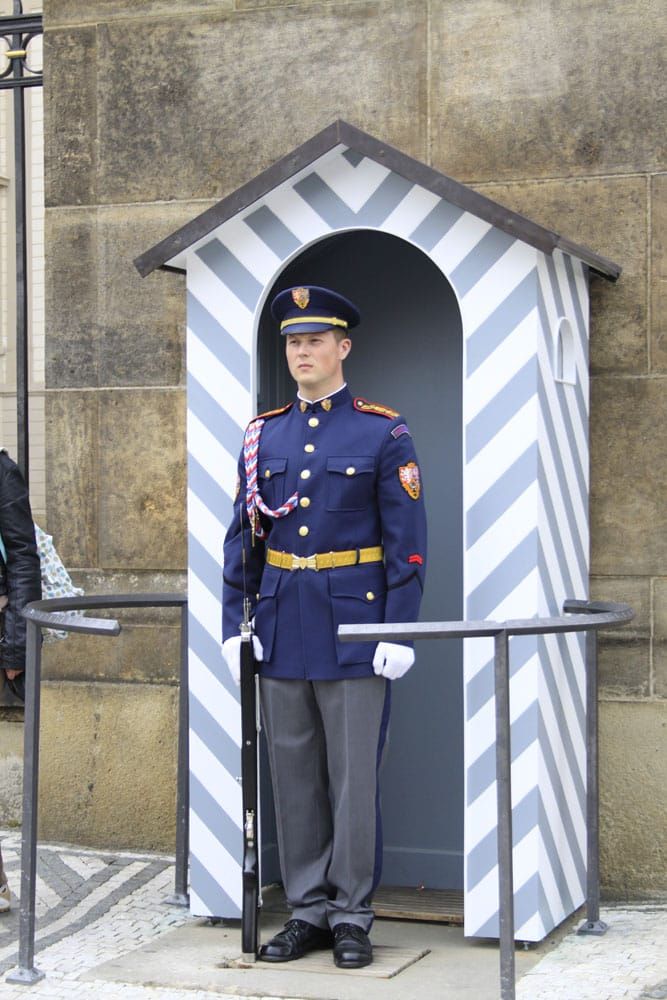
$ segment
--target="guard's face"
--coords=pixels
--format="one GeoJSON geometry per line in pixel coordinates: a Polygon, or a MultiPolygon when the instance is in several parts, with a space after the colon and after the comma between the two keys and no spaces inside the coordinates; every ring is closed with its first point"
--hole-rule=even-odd
{"type": "Polygon", "coordinates": [[[286,335],[286,356],[290,372],[301,390],[313,400],[333,391],[343,383],[342,363],[349,353],[352,344],[348,338],[338,341],[333,331],[328,331],[320,333],[286,335]]]}

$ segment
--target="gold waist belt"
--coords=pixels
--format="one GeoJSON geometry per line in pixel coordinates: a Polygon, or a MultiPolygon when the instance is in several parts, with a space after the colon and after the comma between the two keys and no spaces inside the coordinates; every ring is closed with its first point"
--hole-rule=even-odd
{"type": "Polygon", "coordinates": [[[315,571],[382,561],[383,557],[383,546],[375,546],[366,548],[324,553],[319,553],[308,556],[302,556],[270,549],[266,552],[266,562],[272,566],[287,570],[298,570],[311,569],[315,571]]]}

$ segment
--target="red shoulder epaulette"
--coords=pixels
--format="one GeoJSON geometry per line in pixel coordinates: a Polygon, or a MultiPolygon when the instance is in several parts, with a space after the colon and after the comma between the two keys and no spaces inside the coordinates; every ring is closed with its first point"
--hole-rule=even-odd
{"type": "Polygon", "coordinates": [[[265,420],[281,414],[286,412],[295,404],[291,401],[283,406],[266,412],[258,415],[255,419],[260,419],[265,420]]]}
{"type": "Polygon", "coordinates": [[[400,416],[398,412],[391,408],[378,403],[368,401],[360,397],[356,397],[353,401],[354,408],[360,412],[366,413],[370,413],[386,417],[388,419],[394,419],[400,416]]]}

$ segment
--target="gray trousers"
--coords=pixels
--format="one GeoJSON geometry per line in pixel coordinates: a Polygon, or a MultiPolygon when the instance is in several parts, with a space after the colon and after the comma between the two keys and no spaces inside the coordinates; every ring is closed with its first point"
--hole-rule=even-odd
{"type": "Polygon", "coordinates": [[[380,876],[382,845],[377,776],[389,717],[390,685],[380,676],[332,681],[260,680],[262,715],[267,738],[278,833],[278,843],[283,881],[292,916],[320,927],[333,927],[340,922],[356,923],[368,931],[374,919],[370,901],[380,876]]]}

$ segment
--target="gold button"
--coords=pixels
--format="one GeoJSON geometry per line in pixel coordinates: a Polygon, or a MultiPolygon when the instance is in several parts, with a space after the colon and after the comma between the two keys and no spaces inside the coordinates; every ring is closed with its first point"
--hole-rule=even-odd
{"type": "Polygon", "coordinates": [[[267,469],[264,474],[264,476],[267,480],[268,479],[271,477],[271,473],[270,469],[267,469]]]}
{"type": "Polygon", "coordinates": [[[308,453],[311,453],[315,451],[315,447],[313,444],[309,443],[304,446],[304,451],[308,453]]]}
{"type": "Polygon", "coordinates": [[[310,478],[311,472],[311,471],[307,469],[303,469],[300,474],[300,478],[305,480],[306,479],[310,478]]]}
{"type": "Polygon", "coordinates": [[[351,466],[346,469],[346,475],[350,476],[354,475],[356,471],[355,467],[351,466]]]}
{"type": "Polygon", "coordinates": [[[370,591],[366,593],[366,599],[369,601],[373,601],[375,598],[374,592],[370,591]]]}
{"type": "Polygon", "coordinates": [[[309,497],[301,497],[299,501],[300,506],[304,508],[310,507],[309,506],[311,502],[311,501],[309,497]]]}
{"type": "Polygon", "coordinates": [[[309,529],[306,525],[299,527],[299,535],[303,537],[307,536],[309,533],[309,529]]]}
{"type": "Polygon", "coordinates": [[[313,428],[319,426],[319,419],[316,417],[311,417],[308,421],[308,425],[313,428]]]}

